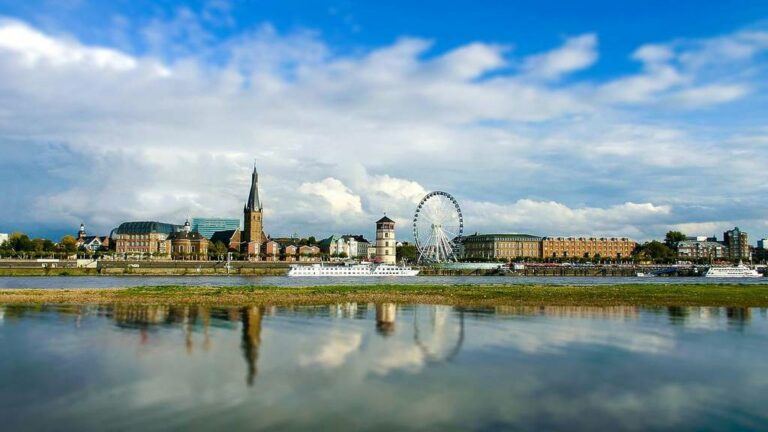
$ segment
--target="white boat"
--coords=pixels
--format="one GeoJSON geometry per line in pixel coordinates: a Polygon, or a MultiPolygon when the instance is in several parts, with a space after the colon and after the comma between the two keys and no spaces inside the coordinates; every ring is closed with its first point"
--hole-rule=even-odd
{"type": "Polygon", "coordinates": [[[287,276],[298,277],[327,276],[345,277],[369,276],[416,276],[420,271],[404,266],[399,266],[387,264],[377,264],[364,262],[357,264],[331,265],[316,264],[308,265],[295,264],[291,266],[287,276]]]}
{"type": "Polygon", "coordinates": [[[637,272],[636,275],[638,277],[646,278],[651,277],[656,277],[656,275],[652,273],[637,272]]]}
{"type": "Polygon", "coordinates": [[[740,262],[738,266],[714,267],[710,267],[704,275],[706,277],[731,278],[754,278],[763,277],[756,269],[752,269],[740,262]]]}

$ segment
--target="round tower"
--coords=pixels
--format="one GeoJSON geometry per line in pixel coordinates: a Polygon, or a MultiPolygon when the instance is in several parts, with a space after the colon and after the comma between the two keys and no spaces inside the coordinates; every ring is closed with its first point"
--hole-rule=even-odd
{"type": "Polygon", "coordinates": [[[78,239],[84,239],[86,236],[86,232],[85,227],[83,223],[81,223],[78,232],[78,239]]]}
{"type": "Polygon", "coordinates": [[[396,264],[396,250],[395,227],[395,222],[387,217],[385,216],[376,222],[376,262],[387,264],[396,264]]]}

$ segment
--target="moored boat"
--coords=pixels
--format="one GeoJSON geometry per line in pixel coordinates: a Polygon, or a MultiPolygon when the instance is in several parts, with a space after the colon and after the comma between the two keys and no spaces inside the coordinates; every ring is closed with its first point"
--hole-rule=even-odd
{"type": "Polygon", "coordinates": [[[306,265],[298,264],[292,264],[287,276],[298,277],[329,276],[341,277],[374,276],[416,276],[420,271],[406,266],[399,266],[388,264],[379,264],[363,262],[358,264],[331,265],[317,264],[306,265]]]}
{"type": "Polygon", "coordinates": [[[756,269],[752,269],[740,262],[738,266],[710,267],[704,275],[705,277],[732,278],[757,278],[762,276],[756,269]]]}

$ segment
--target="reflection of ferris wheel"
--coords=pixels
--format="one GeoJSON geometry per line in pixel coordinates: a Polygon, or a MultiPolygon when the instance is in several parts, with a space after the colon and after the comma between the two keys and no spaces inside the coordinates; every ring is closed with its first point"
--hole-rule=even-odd
{"type": "Polygon", "coordinates": [[[450,362],[461,351],[464,341],[465,336],[464,319],[464,309],[458,309],[458,329],[453,343],[451,335],[454,333],[456,325],[450,320],[455,308],[443,306],[432,306],[430,311],[431,331],[426,331],[419,326],[420,320],[418,315],[419,307],[414,308],[414,342],[423,354],[428,363],[438,363],[446,361],[450,362]]]}
{"type": "Polygon", "coordinates": [[[456,241],[463,233],[463,217],[458,202],[447,192],[435,191],[427,194],[419,203],[413,219],[413,233],[418,253],[418,262],[439,263],[449,261],[456,261],[456,241]]]}

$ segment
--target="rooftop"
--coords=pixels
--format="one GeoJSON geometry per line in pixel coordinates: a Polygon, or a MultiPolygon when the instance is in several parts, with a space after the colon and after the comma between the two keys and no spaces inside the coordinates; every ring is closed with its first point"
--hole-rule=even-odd
{"type": "Polygon", "coordinates": [[[153,221],[135,221],[133,222],[124,222],[113,232],[116,234],[137,234],[160,233],[170,234],[179,230],[181,226],[172,224],[153,221]]]}
{"type": "Polygon", "coordinates": [[[487,234],[478,234],[476,233],[471,235],[464,237],[464,240],[476,239],[481,240],[497,239],[510,240],[541,240],[543,237],[528,234],[518,233],[487,234]]]}
{"type": "Polygon", "coordinates": [[[176,231],[169,236],[169,239],[180,240],[184,239],[189,240],[200,240],[206,238],[201,234],[194,231],[189,232],[181,231],[176,231]]]}

